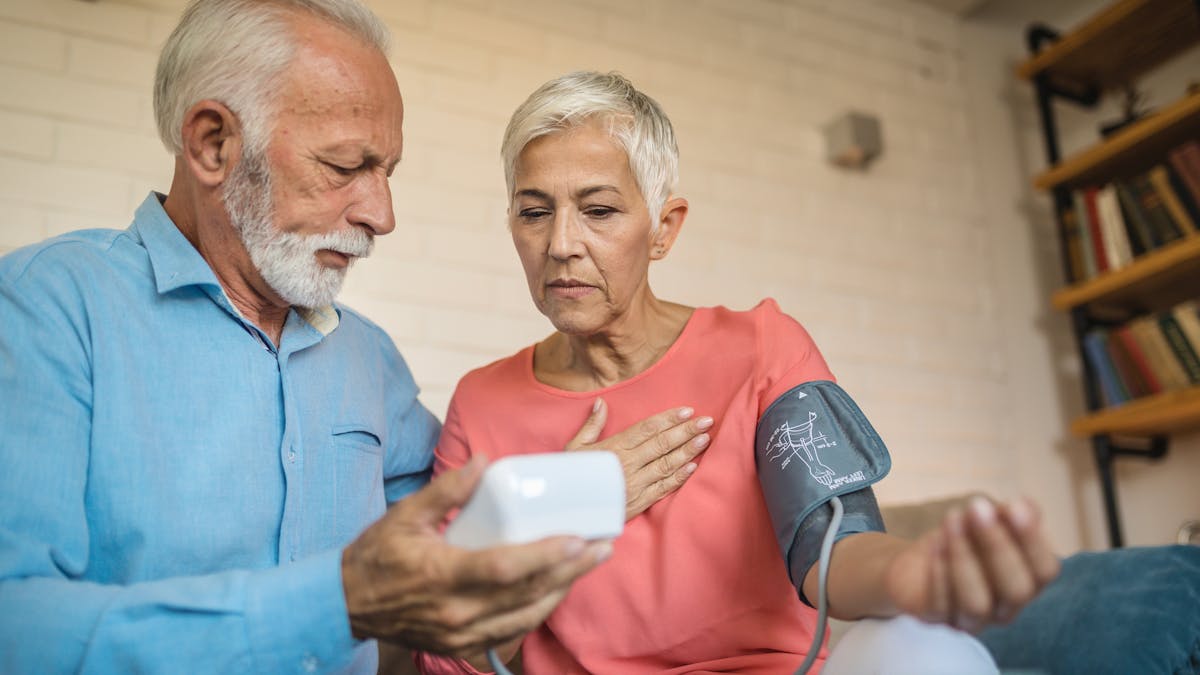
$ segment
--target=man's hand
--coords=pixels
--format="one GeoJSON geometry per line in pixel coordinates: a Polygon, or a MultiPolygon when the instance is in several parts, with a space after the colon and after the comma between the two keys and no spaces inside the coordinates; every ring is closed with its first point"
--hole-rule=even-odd
{"type": "Polygon", "coordinates": [[[956,509],[947,515],[941,526],[905,548],[892,559],[885,572],[885,588],[897,609],[931,622],[947,623],[969,632],[976,632],[990,623],[1009,621],[1059,573],[1060,565],[1041,530],[1039,513],[1032,502],[1021,498],[999,507],[983,497],[975,497],[965,511],[956,509]]]}
{"type": "Polygon", "coordinates": [[[710,437],[706,432],[714,424],[711,416],[693,419],[694,411],[687,407],[668,410],[645,419],[603,440],[598,440],[607,419],[607,403],[598,398],[592,412],[573,439],[567,444],[567,450],[583,450],[602,449],[614,452],[621,463],[626,481],[626,522],[641,513],[662,498],[680,488],[698,466],[693,460],[709,445],[710,437]]]}
{"type": "Polygon", "coordinates": [[[555,537],[524,545],[503,546],[481,551],[469,551],[446,544],[438,528],[449,511],[462,506],[476,487],[487,461],[476,456],[464,468],[438,476],[430,485],[396,504],[342,552],[342,582],[352,631],[357,638],[377,638],[419,650],[462,657],[476,654],[492,645],[513,639],[537,628],[562,599],[572,582],[611,555],[611,542],[586,543],[575,537],[555,537]]]}

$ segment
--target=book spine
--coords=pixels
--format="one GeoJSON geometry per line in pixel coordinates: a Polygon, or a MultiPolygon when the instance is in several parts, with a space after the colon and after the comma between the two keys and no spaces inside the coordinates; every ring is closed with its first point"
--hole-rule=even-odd
{"type": "Polygon", "coordinates": [[[1200,383],[1200,359],[1195,350],[1195,346],[1190,343],[1173,314],[1164,312],[1158,319],[1159,325],[1168,345],[1188,376],[1190,383],[1200,383]]]}
{"type": "Polygon", "coordinates": [[[1174,241],[1182,237],[1182,232],[1171,218],[1158,195],[1150,184],[1147,176],[1141,175],[1133,179],[1133,185],[1151,227],[1157,239],[1164,244],[1174,241]]]}
{"type": "Polygon", "coordinates": [[[1087,212],[1082,191],[1074,191],[1073,196],[1077,224],[1080,237],[1080,248],[1086,274],[1085,278],[1089,279],[1097,275],[1097,269],[1091,233],[1088,225],[1087,212]]]}
{"type": "Polygon", "coordinates": [[[1169,152],[1168,161],[1176,171],[1187,187],[1194,203],[1200,204],[1200,143],[1193,140],[1169,152]]]}
{"type": "Polygon", "coordinates": [[[1106,252],[1111,265],[1115,268],[1120,268],[1132,261],[1133,257],[1131,246],[1121,213],[1114,188],[1110,185],[1101,189],[1097,196],[1097,208],[1102,225],[1101,229],[1106,246],[1106,252]]]}
{"type": "Polygon", "coordinates": [[[1108,259],[1103,238],[1096,200],[1098,192],[1097,188],[1092,187],[1085,190],[1084,196],[1087,216],[1087,224],[1089,231],[1098,274],[1107,271],[1113,267],[1108,259]]]}
{"type": "Polygon", "coordinates": [[[1129,399],[1126,393],[1121,388],[1105,344],[1107,337],[1103,331],[1092,331],[1084,336],[1083,343],[1085,355],[1100,388],[1106,406],[1112,406],[1121,404],[1129,399]]]}
{"type": "Polygon", "coordinates": [[[1173,190],[1184,209],[1190,216],[1193,223],[1200,227],[1200,204],[1192,195],[1185,182],[1172,164],[1164,165],[1167,170],[1169,180],[1173,190]]]}
{"type": "Polygon", "coordinates": [[[1116,182],[1114,185],[1126,216],[1125,221],[1132,226],[1129,229],[1132,241],[1136,241],[1135,248],[1140,248],[1143,253],[1156,249],[1162,243],[1157,241],[1141,207],[1129,184],[1124,182],[1116,182]]]}
{"type": "Polygon", "coordinates": [[[1150,394],[1162,392],[1164,388],[1142,349],[1128,326],[1123,326],[1113,331],[1111,339],[1119,341],[1141,381],[1145,384],[1146,393],[1150,394]]]}
{"type": "Polygon", "coordinates": [[[1160,165],[1152,169],[1148,175],[1150,184],[1160,199],[1172,219],[1179,227],[1185,236],[1196,232],[1196,225],[1192,218],[1173,189],[1168,172],[1165,166],[1160,165]]]}
{"type": "Polygon", "coordinates": [[[1137,398],[1150,393],[1148,386],[1141,378],[1121,340],[1110,333],[1106,345],[1108,353],[1117,373],[1119,381],[1130,398],[1137,398]]]}
{"type": "Polygon", "coordinates": [[[1063,234],[1063,241],[1066,248],[1068,267],[1068,283],[1077,283],[1088,279],[1082,256],[1080,234],[1075,209],[1067,208],[1060,211],[1059,216],[1059,221],[1063,234]]]}

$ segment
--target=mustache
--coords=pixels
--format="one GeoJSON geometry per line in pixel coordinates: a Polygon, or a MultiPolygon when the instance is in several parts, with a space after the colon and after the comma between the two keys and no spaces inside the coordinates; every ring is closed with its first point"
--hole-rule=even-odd
{"type": "Polygon", "coordinates": [[[325,249],[332,250],[356,258],[366,258],[372,253],[374,246],[374,235],[360,228],[355,228],[334,232],[303,236],[303,245],[312,252],[325,249]]]}

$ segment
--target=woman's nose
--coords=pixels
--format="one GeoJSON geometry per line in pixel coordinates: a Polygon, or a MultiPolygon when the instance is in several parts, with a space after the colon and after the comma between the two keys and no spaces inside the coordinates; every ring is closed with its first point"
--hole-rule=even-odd
{"type": "Polygon", "coordinates": [[[578,215],[573,209],[559,209],[555,214],[551,232],[548,253],[551,257],[562,260],[581,255],[583,251],[581,235],[582,233],[578,215]]]}

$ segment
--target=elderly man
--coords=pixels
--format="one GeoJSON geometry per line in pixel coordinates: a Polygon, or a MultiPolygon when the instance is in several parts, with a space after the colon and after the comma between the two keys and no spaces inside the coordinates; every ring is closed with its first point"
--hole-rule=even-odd
{"type": "MultiPolygon", "coordinates": [[[[439,479],[385,513],[385,507],[425,484],[440,424],[420,403],[408,368],[384,332],[351,310],[331,305],[348,267],[394,226],[388,178],[401,156],[403,101],[385,56],[386,30],[357,0],[199,0],[191,4],[161,53],[154,105],[161,137],[176,159],[169,195],[148,195],[127,231],[78,231],[0,259],[0,609],[0,672],[281,672],[375,669],[375,637],[441,653],[465,653],[531,630],[553,609],[573,580],[607,557],[610,545],[564,537],[472,554],[446,545],[437,530],[444,516],[467,499],[483,468],[478,463],[439,479]]],[[[673,452],[633,494],[650,500],[678,486],[697,430],[664,415],[618,438],[620,448],[668,447],[673,452]]]]}

